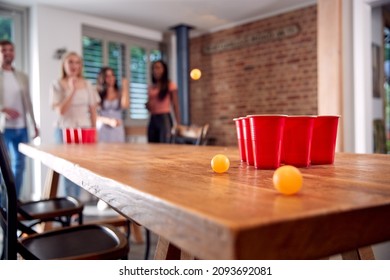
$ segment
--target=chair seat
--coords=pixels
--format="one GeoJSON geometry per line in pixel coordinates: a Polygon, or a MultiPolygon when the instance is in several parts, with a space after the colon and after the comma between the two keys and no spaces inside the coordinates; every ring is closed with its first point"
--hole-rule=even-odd
{"type": "Polygon", "coordinates": [[[19,251],[22,257],[26,259],[42,259],[46,260],[53,259],[71,259],[75,260],[82,259],[122,259],[126,258],[129,251],[129,243],[125,236],[117,229],[109,225],[82,225],[80,226],[63,228],[38,234],[30,235],[19,240],[21,247],[19,251]]]}
{"type": "MultiPolygon", "coordinates": [[[[18,220],[18,212],[22,212],[18,207],[23,204],[17,201],[16,191],[13,174],[11,169],[7,149],[2,135],[0,132],[0,192],[1,196],[0,203],[0,229],[2,240],[0,246],[0,259],[8,259],[13,260],[17,259],[17,252],[25,259],[72,259],[76,260],[83,259],[126,259],[129,251],[129,242],[122,232],[112,226],[104,225],[81,225],[73,227],[67,227],[41,233],[32,233],[26,237],[17,240],[18,229],[23,226],[18,220]]],[[[47,205],[55,209],[59,205],[58,201],[65,201],[61,199],[52,199],[47,205]]],[[[33,204],[26,203],[24,206],[32,206],[33,204]]],[[[36,213],[42,213],[40,210],[36,213]]]]}
{"type": "Polygon", "coordinates": [[[19,204],[19,213],[21,214],[19,217],[20,220],[33,220],[37,219],[42,220],[49,220],[61,216],[69,216],[83,212],[84,205],[80,202],[72,197],[58,197],[60,198],[55,198],[28,202],[19,204]]]}

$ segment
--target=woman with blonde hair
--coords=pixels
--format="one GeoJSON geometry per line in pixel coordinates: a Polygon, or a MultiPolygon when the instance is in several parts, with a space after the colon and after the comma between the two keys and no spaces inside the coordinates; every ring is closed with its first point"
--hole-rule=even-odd
{"type": "Polygon", "coordinates": [[[51,104],[53,109],[57,112],[58,116],[57,122],[56,124],[59,143],[62,139],[62,128],[76,128],[81,127],[86,128],[95,127],[97,115],[96,110],[98,104],[100,100],[99,96],[96,90],[89,81],[85,80],[82,75],[82,59],[76,52],[70,52],[64,56],[62,67],[62,77],[54,82],[51,87],[51,104]]]}
{"type": "MultiPolygon", "coordinates": [[[[82,76],[82,58],[75,52],[69,52],[64,56],[61,67],[62,75],[60,79],[54,81],[50,87],[51,105],[57,114],[55,137],[57,143],[63,143],[63,138],[62,129],[67,128],[94,128],[96,124],[97,113],[96,108],[100,101],[99,95],[93,85],[82,76]]],[[[71,186],[70,181],[65,184],[67,195],[72,195],[78,197],[80,193],[80,188],[76,186],[71,186]]]]}

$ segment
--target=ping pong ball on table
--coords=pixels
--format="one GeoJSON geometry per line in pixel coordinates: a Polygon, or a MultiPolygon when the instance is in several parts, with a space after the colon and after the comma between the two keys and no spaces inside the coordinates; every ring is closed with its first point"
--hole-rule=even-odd
{"type": "Polygon", "coordinates": [[[296,167],[288,165],[287,165],[280,167],[274,172],[273,177],[273,182],[274,186],[277,190],[283,194],[290,195],[297,193],[301,188],[302,187],[303,179],[301,172],[296,167]]]}
{"type": "Polygon", "coordinates": [[[211,161],[211,166],[214,172],[219,173],[223,173],[227,171],[229,169],[230,165],[230,161],[227,156],[226,156],[222,154],[218,154],[214,156],[211,161]]]}

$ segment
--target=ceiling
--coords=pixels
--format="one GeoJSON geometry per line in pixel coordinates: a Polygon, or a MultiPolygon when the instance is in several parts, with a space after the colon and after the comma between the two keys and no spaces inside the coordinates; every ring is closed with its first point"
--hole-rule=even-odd
{"type": "Polygon", "coordinates": [[[14,5],[29,6],[40,4],[47,5],[78,12],[134,25],[160,31],[166,31],[171,27],[180,24],[187,24],[192,26],[200,33],[212,32],[245,22],[283,12],[310,5],[315,4],[317,0],[1,0],[14,5]]]}

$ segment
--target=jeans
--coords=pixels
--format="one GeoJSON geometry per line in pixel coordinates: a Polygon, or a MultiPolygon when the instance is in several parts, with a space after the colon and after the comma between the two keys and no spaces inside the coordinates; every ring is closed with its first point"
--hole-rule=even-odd
{"type": "MultiPolygon", "coordinates": [[[[81,193],[81,190],[79,186],[63,176],[60,176],[61,179],[65,188],[65,193],[67,196],[71,196],[77,198],[79,198],[81,193]]],[[[56,128],[55,131],[55,139],[56,143],[61,144],[65,142],[63,142],[62,129],[60,128],[56,128]]]]}
{"type": "Polygon", "coordinates": [[[169,143],[171,134],[172,124],[172,119],[170,113],[166,113],[164,114],[152,114],[150,120],[148,127],[148,142],[151,143],[169,143]]]}
{"type": "Polygon", "coordinates": [[[14,176],[16,189],[16,194],[18,198],[20,195],[23,181],[23,177],[25,168],[25,156],[19,152],[18,147],[19,143],[28,143],[28,135],[27,128],[19,128],[15,129],[11,128],[6,128],[4,131],[4,137],[5,141],[9,154],[11,162],[11,168],[14,176]]]}

